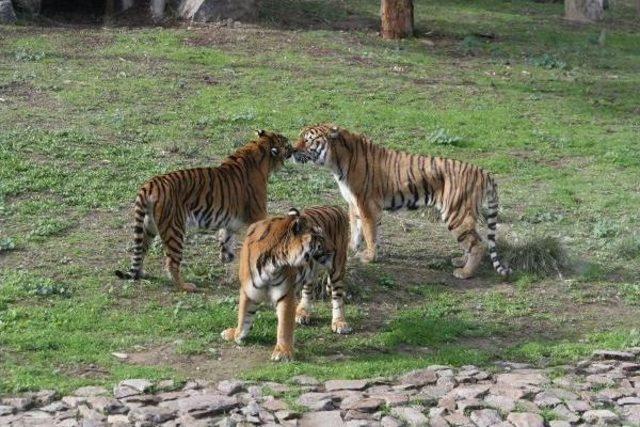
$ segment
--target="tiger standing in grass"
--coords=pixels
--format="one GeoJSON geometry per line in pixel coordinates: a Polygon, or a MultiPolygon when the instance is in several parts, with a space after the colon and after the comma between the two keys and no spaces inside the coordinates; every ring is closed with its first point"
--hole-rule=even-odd
{"type": "Polygon", "coordinates": [[[484,255],[485,249],[477,229],[478,224],[483,218],[481,210],[486,203],[489,212],[484,216],[488,229],[487,238],[490,256],[494,269],[502,276],[510,275],[511,270],[502,265],[497,253],[495,240],[498,206],[498,199],[496,183],[490,174],[477,166],[457,160],[404,153],[376,145],[364,136],[330,124],[322,124],[304,128],[294,149],[293,160],[298,163],[312,162],[330,169],[340,189],[342,195],[349,205],[349,219],[351,231],[351,248],[359,251],[363,238],[367,246],[360,254],[361,260],[366,263],[376,258],[377,230],[382,210],[415,209],[421,206],[437,206],[442,218],[459,243],[465,256],[452,259],[455,277],[465,279],[472,277],[478,268],[484,255]]]}
{"type": "Polygon", "coordinates": [[[154,177],[140,187],[134,206],[134,244],[130,270],[126,272],[116,271],[117,276],[124,279],[140,279],[143,275],[143,259],[153,238],[159,234],[164,246],[166,268],[176,286],[184,291],[193,292],[197,289],[195,285],[183,281],[180,270],[186,227],[193,226],[204,229],[219,230],[220,258],[222,262],[230,262],[234,259],[235,233],[241,226],[266,218],[267,192],[267,181],[271,173],[280,168],[293,152],[288,139],[280,134],[259,130],[257,139],[240,148],[217,167],[185,169],[154,177]]]}
{"type": "Polygon", "coordinates": [[[309,299],[314,282],[321,270],[329,270],[328,285],[331,289],[333,308],[332,329],[338,333],[347,333],[351,330],[344,319],[343,288],[341,282],[344,276],[348,242],[346,213],[338,207],[315,207],[305,210],[302,214],[296,209],[291,209],[285,217],[273,217],[253,224],[249,227],[240,255],[239,268],[240,292],[237,327],[227,329],[220,334],[226,340],[241,344],[249,333],[259,303],[268,300],[275,304],[278,318],[277,341],[271,360],[291,360],[293,356],[293,335],[296,321],[307,324],[310,316],[311,307],[309,299]],[[303,286],[302,299],[296,309],[295,300],[296,291],[303,286]]]}

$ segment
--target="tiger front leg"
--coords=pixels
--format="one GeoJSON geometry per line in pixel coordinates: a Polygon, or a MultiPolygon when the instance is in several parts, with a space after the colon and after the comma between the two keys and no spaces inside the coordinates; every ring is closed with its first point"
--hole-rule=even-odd
{"type": "Polygon", "coordinates": [[[296,309],[295,322],[301,325],[309,325],[311,318],[312,304],[311,300],[313,289],[313,282],[309,281],[304,283],[301,293],[301,298],[296,309]]]}
{"type": "Polygon", "coordinates": [[[362,226],[362,222],[358,213],[356,206],[351,205],[349,209],[349,214],[350,236],[351,238],[350,243],[350,247],[353,251],[357,252],[361,248],[363,241],[362,226]]]}
{"type": "Polygon", "coordinates": [[[218,231],[218,241],[220,245],[220,258],[221,262],[226,263],[232,262],[235,258],[235,248],[236,244],[235,240],[235,234],[234,230],[223,228],[218,231]]]}
{"type": "Polygon", "coordinates": [[[360,253],[360,258],[362,262],[366,264],[375,261],[377,248],[378,219],[379,213],[372,209],[361,209],[360,212],[362,224],[362,228],[365,242],[366,242],[366,249],[360,253]]]}
{"type": "Polygon", "coordinates": [[[187,292],[197,292],[197,288],[194,284],[184,282],[181,276],[180,268],[182,259],[183,241],[183,235],[172,230],[184,230],[184,227],[179,224],[173,225],[160,232],[163,241],[165,252],[165,267],[176,287],[187,292]]]}
{"type": "Polygon", "coordinates": [[[485,249],[480,236],[476,231],[476,224],[472,217],[464,220],[462,225],[456,229],[452,230],[465,254],[464,259],[464,264],[454,270],[453,274],[456,278],[465,279],[472,278],[478,269],[481,263],[485,253],[485,249]]]}
{"type": "Polygon", "coordinates": [[[257,304],[250,300],[241,289],[238,310],[238,323],[236,328],[228,328],[221,333],[222,338],[228,341],[234,341],[240,345],[244,342],[243,341],[248,335],[253,323],[253,319],[257,310],[257,304]]]}
{"type": "Polygon", "coordinates": [[[276,307],[278,320],[277,333],[277,342],[272,354],[271,360],[276,361],[289,361],[293,359],[293,343],[295,323],[295,291],[292,287],[284,297],[278,301],[276,307]]]}
{"type": "Polygon", "coordinates": [[[331,328],[334,333],[343,334],[348,334],[352,332],[352,328],[348,324],[345,318],[344,307],[344,296],[343,281],[337,281],[332,284],[331,279],[328,279],[328,285],[331,289],[332,305],[332,321],[331,328]]]}

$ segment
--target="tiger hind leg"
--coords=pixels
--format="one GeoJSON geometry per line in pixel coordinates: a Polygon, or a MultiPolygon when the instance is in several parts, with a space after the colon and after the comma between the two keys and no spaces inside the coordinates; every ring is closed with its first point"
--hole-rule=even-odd
{"type": "Polygon", "coordinates": [[[476,222],[469,216],[460,226],[452,230],[465,254],[465,264],[454,270],[453,275],[458,278],[463,279],[467,279],[472,277],[478,269],[485,253],[485,249],[481,238],[476,230],[476,222]]]}
{"type": "Polygon", "coordinates": [[[218,239],[220,246],[220,258],[221,262],[226,263],[232,262],[235,258],[235,236],[233,231],[225,228],[221,228],[218,233],[218,239]]]}
{"type": "Polygon", "coordinates": [[[194,284],[184,282],[181,276],[180,268],[182,259],[183,244],[184,236],[184,226],[175,221],[160,231],[160,236],[163,242],[165,251],[165,267],[176,287],[187,292],[196,292],[197,288],[194,284]]]}
{"type": "Polygon", "coordinates": [[[258,305],[247,297],[245,293],[241,289],[238,308],[238,323],[236,328],[228,328],[221,333],[222,338],[228,341],[234,341],[238,344],[241,345],[249,333],[253,324],[253,319],[257,311],[258,305]]]}
{"type": "Polygon", "coordinates": [[[455,257],[451,259],[451,263],[454,267],[463,268],[466,263],[468,258],[468,254],[465,253],[464,255],[459,257],[455,257]]]}
{"type": "Polygon", "coordinates": [[[129,279],[138,280],[145,277],[143,266],[143,262],[151,243],[157,234],[157,230],[150,215],[146,215],[142,210],[136,209],[133,230],[134,237],[133,242],[133,253],[131,257],[131,266],[128,272],[124,272],[120,270],[115,271],[116,276],[122,279],[129,279]]]}

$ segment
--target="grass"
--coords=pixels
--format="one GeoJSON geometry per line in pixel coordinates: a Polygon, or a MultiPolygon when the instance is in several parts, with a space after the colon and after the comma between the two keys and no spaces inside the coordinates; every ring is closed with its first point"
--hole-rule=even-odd
{"type": "MultiPolygon", "coordinates": [[[[83,384],[112,384],[124,378],[240,377],[284,381],[296,374],[348,378],[390,375],[430,364],[489,364],[498,359],[512,359],[542,364],[564,364],[601,347],[618,348],[640,344],[638,226],[640,160],[635,145],[639,129],[640,30],[629,0],[615,3],[602,24],[575,26],[561,20],[562,4],[496,0],[416,2],[417,38],[398,42],[381,41],[374,32],[379,3],[372,0],[348,2],[263,2],[260,25],[231,29],[193,26],[166,28],[0,26],[0,376],[0,394],[52,387],[64,393],[83,384]],[[389,147],[470,161],[494,172],[500,187],[500,253],[518,272],[506,283],[485,263],[477,278],[467,281],[453,279],[449,259],[459,253],[454,240],[428,210],[383,216],[381,261],[372,265],[349,264],[347,314],[355,332],[347,337],[331,335],[329,301],[319,301],[312,325],[296,329],[296,362],[284,365],[267,362],[275,337],[275,314],[268,306],[261,310],[245,348],[222,343],[218,332],[235,323],[237,294],[235,266],[219,265],[214,235],[190,231],[185,256],[185,276],[204,290],[199,296],[176,293],[161,271],[161,248],[155,244],[145,264],[152,278],[136,283],[118,281],[111,272],[128,264],[130,209],[137,187],[150,176],[180,168],[215,164],[261,128],[278,130],[293,138],[305,124],[329,121],[366,133],[374,140],[389,147]],[[112,352],[128,353],[125,362],[112,357],[112,352]]],[[[288,164],[269,181],[270,212],[321,203],[343,204],[332,177],[324,170],[288,164]]]]}

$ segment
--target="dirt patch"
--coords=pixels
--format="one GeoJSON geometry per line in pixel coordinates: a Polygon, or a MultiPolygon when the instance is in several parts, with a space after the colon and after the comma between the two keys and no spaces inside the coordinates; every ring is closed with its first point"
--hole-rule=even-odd
{"type": "Polygon", "coordinates": [[[242,347],[237,346],[223,347],[218,350],[215,355],[184,355],[176,353],[175,348],[171,345],[163,345],[139,352],[129,354],[129,358],[126,363],[148,366],[170,366],[180,374],[186,377],[198,377],[213,381],[237,377],[239,373],[269,362],[270,353],[265,348],[248,346],[242,347]]]}

